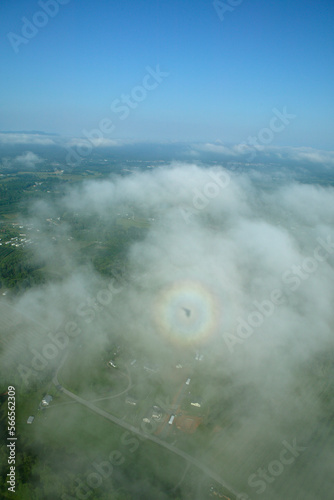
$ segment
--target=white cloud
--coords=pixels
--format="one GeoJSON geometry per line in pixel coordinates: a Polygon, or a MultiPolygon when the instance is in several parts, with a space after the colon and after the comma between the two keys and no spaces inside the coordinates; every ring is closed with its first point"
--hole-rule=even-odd
{"type": "Polygon", "coordinates": [[[30,151],[25,152],[25,153],[14,158],[13,163],[21,165],[26,168],[30,169],[34,169],[35,168],[37,164],[43,163],[44,160],[36,154],[30,151]]]}
{"type": "Polygon", "coordinates": [[[334,151],[318,150],[313,148],[301,147],[282,147],[261,145],[257,148],[245,143],[230,145],[224,145],[220,143],[198,143],[192,144],[192,148],[189,154],[198,155],[200,153],[210,153],[215,154],[223,158],[227,158],[232,157],[241,161],[247,161],[247,157],[254,156],[255,161],[286,160],[290,160],[300,162],[304,162],[320,164],[327,166],[334,166],[334,151]]]}
{"type": "MultiPolygon", "coordinates": [[[[162,365],[197,349],[206,351],[201,374],[206,383],[203,395],[221,416],[221,431],[213,435],[198,453],[199,460],[220,456],[215,462],[216,469],[238,484],[242,483],[267,460],[272,460],[283,439],[296,439],[301,444],[316,450],[315,432],[326,436],[326,411],[319,395],[331,381],[324,376],[318,377],[313,371],[318,355],[323,359],[334,350],[333,334],[334,260],[333,240],[334,188],[299,184],[288,181],[262,189],[246,175],[236,175],[222,169],[176,164],[112,180],[88,181],[69,190],[57,203],[40,202],[35,208],[35,226],[40,228],[41,239],[36,249],[45,260],[46,269],[59,274],[59,281],[28,292],[13,300],[13,305],[21,312],[46,325],[44,332],[31,328],[33,335],[22,328],[10,348],[25,346],[24,364],[31,363],[31,347],[40,352],[50,342],[49,331],[57,331],[60,322],[77,322],[85,339],[83,350],[90,356],[112,341],[115,332],[127,337],[127,344],[162,365]],[[115,242],[113,234],[119,235],[118,213],[151,222],[134,242],[126,232],[126,244],[121,250],[128,274],[122,289],[102,311],[93,308],[97,296],[105,297],[106,281],[88,264],[83,266],[85,249],[81,254],[74,241],[68,239],[72,215],[76,213],[75,224],[83,218],[85,231],[96,231],[96,242],[103,249],[102,238],[115,242]],[[180,287],[179,301],[184,300],[184,282],[196,297],[199,310],[208,321],[209,335],[200,346],[182,343],[183,316],[173,309],[176,301],[163,291],[180,287]],[[45,231],[45,219],[67,213],[69,224],[60,222],[52,226],[52,234],[59,239],[59,245],[53,244],[49,230],[45,231]],[[280,289],[285,300],[279,305],[268,304],[274,289],[280,289]],[[246,321],[252,330],[250,338],[240,337],[240,320],[246,321]],[[240,338],[232,352],[226,342],[226,332],[240,338]],[[89,325],[77,311],[82,302],[81,312],[90,311],[93,319],[89,325]],[[254,310],[253,318],[263,317],[257,327],[249,318],[254,310]],[[156,317],[156,310],[165,314],[164,321],[156,317]],[[190,213],[190,221],[185,220],[183,212],[190,213]],[[325,244],[319,251],[319,236],[325,244]],[[229,175],[229,183],[218,184],[229,175]]],[[[328,488],[326,498],[330,498],[331,480],[317,479],[311,494],[301,481],[299,471],[291,476],[289,484],[290,498],[313,498],[318,486],[328,488]]],[[[17,375],[17,360],[11,364],[5,352],[0,361],[17,375]]],[[[49,369],[59,365],[59,358],[46,360],[49,369]]],[[[323,466],[334,459],[330,449],[323,466]]],[[[85,356],[76,350],[72,361],[85,356]]],[[[318,461],[309,460],[310,467],[319,467],[318,461]]],[[[169,386],[163,376],[161,383],[162,389],[169,386]]],[[[139,382],[145,387],[146,380],[144,376],[139,382]]]]}
{"type": "Polygon", "coordinates": [[[45,135],[24,133],[0,133],[0,144],[7,145],[23,144],[38,145],[46,146],[53,145],[57,143],[53,137],[45,135]]]}
{"type": "Polygon", "coordinates": [[[93,137],[88,139],[86,138],[76,138],[75,137],[67,141],[66,145],[70,147],[84,147],[88,145],[92,147],[112,147],[119,146],[125,143],[125,141],[116,140],[103,137],[99,138],[95,138],[93,137]]]}

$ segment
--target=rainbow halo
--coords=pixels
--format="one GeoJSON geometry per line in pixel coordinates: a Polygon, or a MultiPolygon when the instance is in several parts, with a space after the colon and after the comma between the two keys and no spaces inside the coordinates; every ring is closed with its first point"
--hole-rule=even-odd
{"type": "Polygon", "coordinates": [[[173,342],[181,344],[197,344],[206,341],[213,333],[217,327],[218,319],[218,306],[214,295],[204,286],[201,283],[193,281],[181,281],[179,282],[173,282],[160,291],[155,302],[154,313],[154,319],[159,331],[173,342]]]}

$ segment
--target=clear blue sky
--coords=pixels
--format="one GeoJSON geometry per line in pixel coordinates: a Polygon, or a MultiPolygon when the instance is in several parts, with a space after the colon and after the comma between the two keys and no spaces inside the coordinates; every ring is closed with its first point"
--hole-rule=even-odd
{"type": "Polygon", "coordinates": [[[0,33],[2,61],[0,130],[41,130],[63,134],[81,136],[83,129],[89,130],[98,126],[101,119],[110,118],[116,126],[110,138],[128,138],[136,140],[167,140],[241,142],[270,123],[273,108],[281,109],[285,107],[297,117],[286,129],[275,137],[275,144],[333,149],[334,111],[334,4],[333,0],[243,0],[220,19],[211,1],[201,0],[79,0],[70,0],[66,5],[59,5],[59,12],[26,43],[18,44],[16,54],[7,35],[10,31],[22,37],[23,16],[31,20],[41,8],[36,0],[1,1],[0,8],[0,33]],[[169,75],[136,106],[124,120],[109,108],[111,103],[141,84],[149,66],[155,68],[157,64],[169,75]]]}

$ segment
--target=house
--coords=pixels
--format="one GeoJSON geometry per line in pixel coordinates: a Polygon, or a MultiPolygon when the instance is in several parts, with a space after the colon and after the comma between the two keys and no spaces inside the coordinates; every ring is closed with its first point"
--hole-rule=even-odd
{"type": "Polygon", "coordinates": [[[152,418],[155,420],[161,420],[162,416],[162,412],[160,408],[156,406],[153,406],[152,413],[152,418]]]}
{"type": "Polygon", "coordinates": [[[193,406],[200,408],[202,403],[202,400],[199,398],[193,398],[192,402],[190,404],[193,406]]]}
{"type": "Polygon", "coordinates": [[[52,400],[53,399],[51,395],[45,395],[42,400],[41,403],[41,405],[45,407],[49,406],[49,405],[52,400]]]}
{"type": "Polygon", "coordinates": [[[35,417],[32,415],[33,416],[29,416],[27,420],[27,424],[32,424],[32,422],[33,422],[35,417]]]}
{"type": "Polygon", "coordinates": [[[138,405],[137,404],[137,400],[131,397],[127,397],[125,401],[127,405],[128,404],[134,406],[138,405]]]}

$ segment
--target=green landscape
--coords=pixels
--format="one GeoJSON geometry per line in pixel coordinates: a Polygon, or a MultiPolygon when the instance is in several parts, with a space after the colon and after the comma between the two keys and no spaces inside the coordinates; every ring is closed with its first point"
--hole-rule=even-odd
{"type": "MultiPolygon", "coordinates": [[[[1,434],[5,437],[7,425],[7,386],[15,386],[17,435],[16,466],[16,493],[18,498],[33,500],[81,498],[127,500],[134,498],[153,499],[196,499],[254,500],[254,488],[270,488],[274,500],[284,491],[294,491],[297,475],[312,490],[309,465],[320,450],[333,444],[333,419],[334,382],[332,371],[334,356],[332,349],[318,350],[306,361],[294,364],[289,375],[288,390],[264,396],[255,380],[239,377],[239,361],[224,346],[224,329],[217,329],[217,336],[204,342],[179,343],[173,340],[173,326],[166,327],[165,321],[177,321],[181,334],[186,334],[198,306],[198,285],[187,295],[189,272],[184,273],[192,254],[181,256],[182,266],[170,271],[176,277],[171,281],[167,273],[161,282],[161,269],[169,264],[178,246],[171,246],[166,261],[163,234],[171,235],[180,222],[174,218],[172,227],[165,216],[166,206],[157,204],[149,209],[141,203],[121,199],[109,210],[102,210],[99,204],[114,202],[101,200],[89,209],[81,201],[82,193],[95,183],[131,182],[146,171],[141,164],[139,173],[122,173],[122,166],[107,175],[105,168],[71,173],[47,171],[4,173],[0,179],[0,303],[2,323],[0,345],[3,361],[0,415],[1,434]],[[280,450],[276,444],[297,438],[309,451],[280,477],[254,478],[262,463],[271,463],[280,450]],[[164,318],[156,318],[156,302],[172,294],[179,281],[181,306],[164,318]],[[264,436],[269,414],[278,422],[275,437],[264,436]],[[159,254],[155,253],[156,234],[162,245],[159,254]],[[321,415],[321,429],[315,430],[319,411],[321,415]],[[291,411],[297,417],[290,423],[291,411]]],[[[206,226],[206,238],[211,238],[225,227],[220,217],[204,209],[195,223],[206,226]]],[[[262,219],[280,229],[291,222],[283,217],[265,213],[262,219]]],[[[239,339],[231,344],[247,357],[247,344],[239,339]]],[[[0,448],[1,464],[6,464],[8,452],[4,445],[0,448]]],[[[270,196],[276,191],[273,187],[254,184],[270,196]]],[[[5,465],[1,470],[1,481],[5,484],[7,469],[5,465]]],[[[4,491],[3,498],[12,498],[10,491],[4,491]]],[[[287,353],[287,346],[281,346],[282,355],[287,353]]],[[[216,285],[212,283],[209,296],[216,285]]]]}

